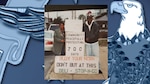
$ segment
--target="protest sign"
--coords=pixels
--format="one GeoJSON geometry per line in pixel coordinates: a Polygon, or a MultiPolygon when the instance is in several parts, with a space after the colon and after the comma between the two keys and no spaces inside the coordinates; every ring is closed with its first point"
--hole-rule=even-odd
{"type": "Polygon", "coordinates": [[[69,73],[67,74],[98,74],[99,67],[98,64],[98,57],[92,56],[56,56],[55,59],[54,68],[55,66],[54,71],[56,73],[65,74],[69,73]]]}
{"type": "Polygon", "coordinates": [[[85,33],[83,32],[66,32],[66,56],[84,56],[84,52],[85,48],[84,47],[85,43],[84,38],[85,40],[85,33]]]}

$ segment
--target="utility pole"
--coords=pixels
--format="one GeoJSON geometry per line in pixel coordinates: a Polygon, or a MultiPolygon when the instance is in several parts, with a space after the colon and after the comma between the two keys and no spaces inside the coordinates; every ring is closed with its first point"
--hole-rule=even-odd
{"type": "Polygon", "coordinates": [[[73,10],[71,11],[72,13],[72,20],[73,18],[73,10]]]}
{"type": "Polygon", "coordinates": [[[76,10],[72,10],[72,19],[76,19],[76,10]]]}

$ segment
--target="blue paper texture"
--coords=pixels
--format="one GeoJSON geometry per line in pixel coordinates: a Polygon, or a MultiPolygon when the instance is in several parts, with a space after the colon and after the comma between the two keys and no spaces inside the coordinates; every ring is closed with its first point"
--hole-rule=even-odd
{"type": "MultiPolygon", "coordinates": [[[[150,84],[150,70],[149,72],[150,64],[150,59],[149,61],[150,56],[149,52],[150,46],[149,41],[150,16],[149,6],[150,0],[121,0],[117,1],[109,0],[0,0],[0,4],[4,5],[0,7],[0,64],[0,84],[63,84],[84,84],[82,83],[89,84],[150,84]],[[109,80],[76,80],[52,81],[44,80],[44,69],[42,66],[44,63],[44,43],[43,39],[44,33],[43,35],[44,25],[44,4],[60,5],[108,5],[108,38],[108,52],[108,58],[109,66],[108,64],[109,72],[109,80]],[[129,21],[126,15],[127,13],[133,15],[137,16],[141,19],[137,21],[134,17],[130,17],[130,19],[134,18],[138,26],[143,26],[144,30],[141,29],[138,34],[134,32],[136,35],[127,36],[126,32],[123,34],[118,32],[124,22],[123,21],[128,20],[125,24],[128,25],[130,24],[129,21]],[[137,8],[141,7],[139,11],[134,12],[137,7],[137,8]],[[131,3],[125,3],[125,1],[129,1],[131,3]],[[135,10],[129,10],[133,8],[134,6],[135,10]],[[131,8],[127,9],[126,7],[131,8]],[[139,17],[138,15],[139,12],[139,17]]],[[[127,31],[130,33],[130,27],[127,31]]]]}

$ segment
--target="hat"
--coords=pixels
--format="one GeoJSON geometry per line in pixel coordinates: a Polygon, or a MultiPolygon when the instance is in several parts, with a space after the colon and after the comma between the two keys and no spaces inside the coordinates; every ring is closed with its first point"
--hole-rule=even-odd
{"type": "Polygon", "coordinates": [[[87,20],[89,18],[93,18],[95,16],[93,16],[91,11],[90,10],[87,14],[87,20]]]}

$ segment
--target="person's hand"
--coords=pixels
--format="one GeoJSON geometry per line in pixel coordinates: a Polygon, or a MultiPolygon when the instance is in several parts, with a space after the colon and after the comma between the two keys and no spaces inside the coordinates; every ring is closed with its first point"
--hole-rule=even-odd
{"type": "Polygon", "coordinates": [[[61,42],[65,42],[65,40],[61,40],[61,42]]]}

